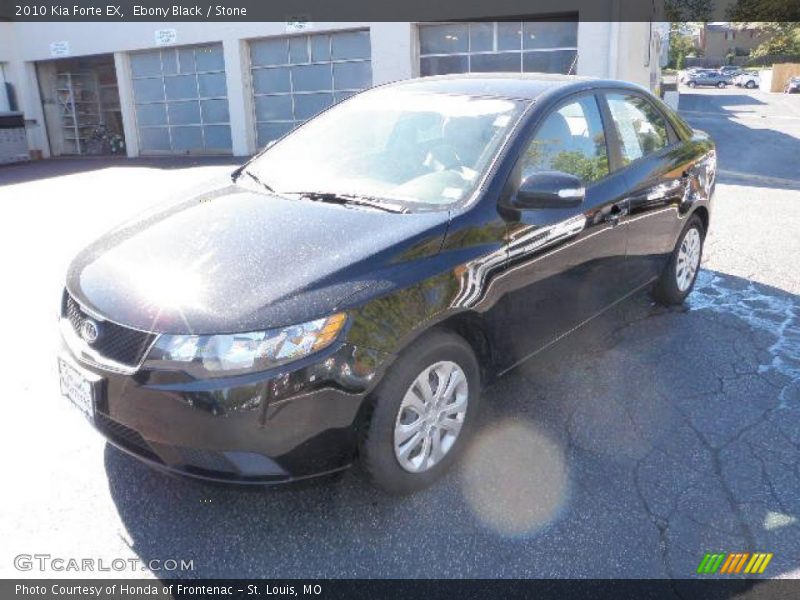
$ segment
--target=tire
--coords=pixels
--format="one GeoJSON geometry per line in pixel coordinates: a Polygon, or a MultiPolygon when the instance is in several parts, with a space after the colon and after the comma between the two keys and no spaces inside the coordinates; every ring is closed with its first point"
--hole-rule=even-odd
{"type": "Polygon", "coordinates": [[[700,267],[705,236],[705,232],[702,221],[697,215],[693,215],[689,220],[682,231],[675,248],[652,292],[653,298],[662,305],[678,305],[683,303],[686,298],[693,290],[700,267]],[[692,246],[695,234],[698,243],[696,255],[691,254],[691,262],[695,265],[688,282],[682,277],[683,271],[679,266],[680,259],[687,256],[683,253],[685,240],[688,246],[692,246]]]}
{"type": "Polygon", "coordinates": [[[717,87],[720,89],[722,89],[726,87],[726,85],[724,82],[720,81],[719,83],[718,81],[717,87]]]}
{"type": "Polygon", "coordinates": [[[687,85],[691,88],[695,88],[696,87],[696,83],[693,81],[689,81],[687,85]]]}
{"type": "Polygon", "coordinates": [[[366,425],[361,432],[359,443],[359,462],[361,469],[374,485],[392,494],[407,494],[427,487],[447,471],[458,458],[473,427],[480,399],[480,372],[477,360],[469,344],[460,336],[445,330],[434,329],[411,344],[397,359],[371,398],[366,425]],[[456,408],[465,398],[465,412],[460,415],[460,428],[454,434],[452,429],[458,422],[459,416],[452,407],[442,420],[433,409],[428,421],[415,411],[434,404],[424,402],[422,394],[418,392],[418,378],[429,381],[434,395],[441,384],[438,374],[447,372],[447,365],[455,365],[461,372],[464,382],[452,369],[447,383],[459,383],[445,405],[456,408]],[[437,437],[442,455],[434,461],[434,441],[437,437]],[[412,435],[400,429],[419,427],[416,423],[422,423],[420,431],[412,435]],[[423,374],[436,365],[441,365],[425,378],[423,374]],[[449,423],[447,428],[437,426],[440,421],[449,423]],[[403,464],[399,455],[407,451],[403,464]],[[429,448],[427,456],[423,456],[425,445],[429,448]],[[421,401],[408,404],[407,399],[421,401]],[[430,437],[425,435],[427,429],[431,431],[430,437]],[[421,441],[413,442],[419,434],[421,441]],[[410,436],[404,441],[400,436],[410,436]]]}
{"type": "Polygon", "coordinates": [[[756,87],[755,82],[751,81],[748,81],[745,85],[746,88],[748,89],[752,89],[756,87]]]}

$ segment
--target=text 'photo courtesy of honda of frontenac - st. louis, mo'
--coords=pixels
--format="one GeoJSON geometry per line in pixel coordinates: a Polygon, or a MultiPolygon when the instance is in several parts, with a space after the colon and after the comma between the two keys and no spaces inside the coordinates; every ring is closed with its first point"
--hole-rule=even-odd
{"type": "Polygon", "coordinates": [[[620,82],[547,75],[477,74],[424,78],[380,86],[351,97],[300,126],[200,195],[173,202],[116,228],[81,252],[69,267],[61,308],[62,351],[58,360],[62,390],[113,444],[158,469],[212,481],[251,484],[285,482],[338,471],[356,463],[379,487],[398,494],[428,486],[454,463],[476,426],[482,387],[609,307],[646,288],[663,304],[682,303],[694,285],[708,228],[716,167],[715,145],[642,87],[620,82]]]}

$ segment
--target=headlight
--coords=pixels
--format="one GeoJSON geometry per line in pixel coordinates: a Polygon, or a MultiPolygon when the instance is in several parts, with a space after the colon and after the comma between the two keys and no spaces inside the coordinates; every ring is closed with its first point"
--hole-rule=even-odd
{"type": "Polygon", "coordinates": [[[289,327],[258,332],[204,336],[190,335],[162,335],[150,351],[147,362],[150,366],[174,367],[176,363],[186,363],[187,370],[193,371],[192,367],[202,367],[202,370],[212,374],[227,375],[263,370],[298,359],[323,349],[332,344],[345,325],[346,316],[343,312],[332,316],[289,327]]]}

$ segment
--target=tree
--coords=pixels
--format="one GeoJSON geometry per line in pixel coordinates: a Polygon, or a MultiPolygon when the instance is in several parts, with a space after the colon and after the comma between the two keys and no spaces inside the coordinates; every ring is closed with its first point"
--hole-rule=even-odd
{"type": "MultiPolygon", "coordinates": [[[[783,54],[800,54],[800,22],[794,22],[777,21],[769,22],[743,21],[735,24],[742,29],[756,29],[768,36],[766,40],[754,49],[751,53],[753,58],[764,56],[783,54]]],[[[742,8],[742,0],[738,0],[733,10],[737,11],[742,8]]],[[[743,0],[748,2],[751,0],[743,0]]],[[[731,11],[735,14],[739,13],[731,11]]]]}
{"type": "Polygon", "coordinates": [[[669,63],[671,67],[682,70],[686,56],[698,55],[694,43],[694,35],[688,23],[682,23],[674,22],[670,24],[669,49],[669,63]]]}
{"type": "Polygon", "coordinates": [[[777,19],[773,24],[788,24],[800,21],[800,4],[794,0],[735,0],[737,1],[727,9],[727,16],[730,21],[746,22],[755,21],[766,22],[777,19]]]}
{"type": "Polygon", "coordinates": [[[714,0],[665,0],[664,6],[666,19],[673,23],[693,21],[699,21],[706,22],[711,21],[714,11],[714,0]]]}

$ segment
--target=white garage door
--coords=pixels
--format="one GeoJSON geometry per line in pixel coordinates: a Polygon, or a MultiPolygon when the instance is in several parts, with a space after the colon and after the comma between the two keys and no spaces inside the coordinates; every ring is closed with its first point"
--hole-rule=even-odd
{"type": "Polygon", "coordinates": [[[222,44],[200,46],[171,48],[130,54],[130,62],[136,108],[136,117],[141,153],[201,154],[231,153],[231,136],[222,44]]]}
{"type": "Polygon", "coordinates": [[[372,80],[370,40],[368,31],[347,31],[255,40],[250,43],[251,74],[258,145],[264,146],[319,112],[356,92],[371,86],[372,80]]]}
{"type": "Polygon", "coordinates": [[[419,25],[420,71],[422,76],[454,73],[485,72],[536,72],[574,74],[577,51],[577,22],[550,22],[531,21],[527,22],[490,22],[419,25]]]}

